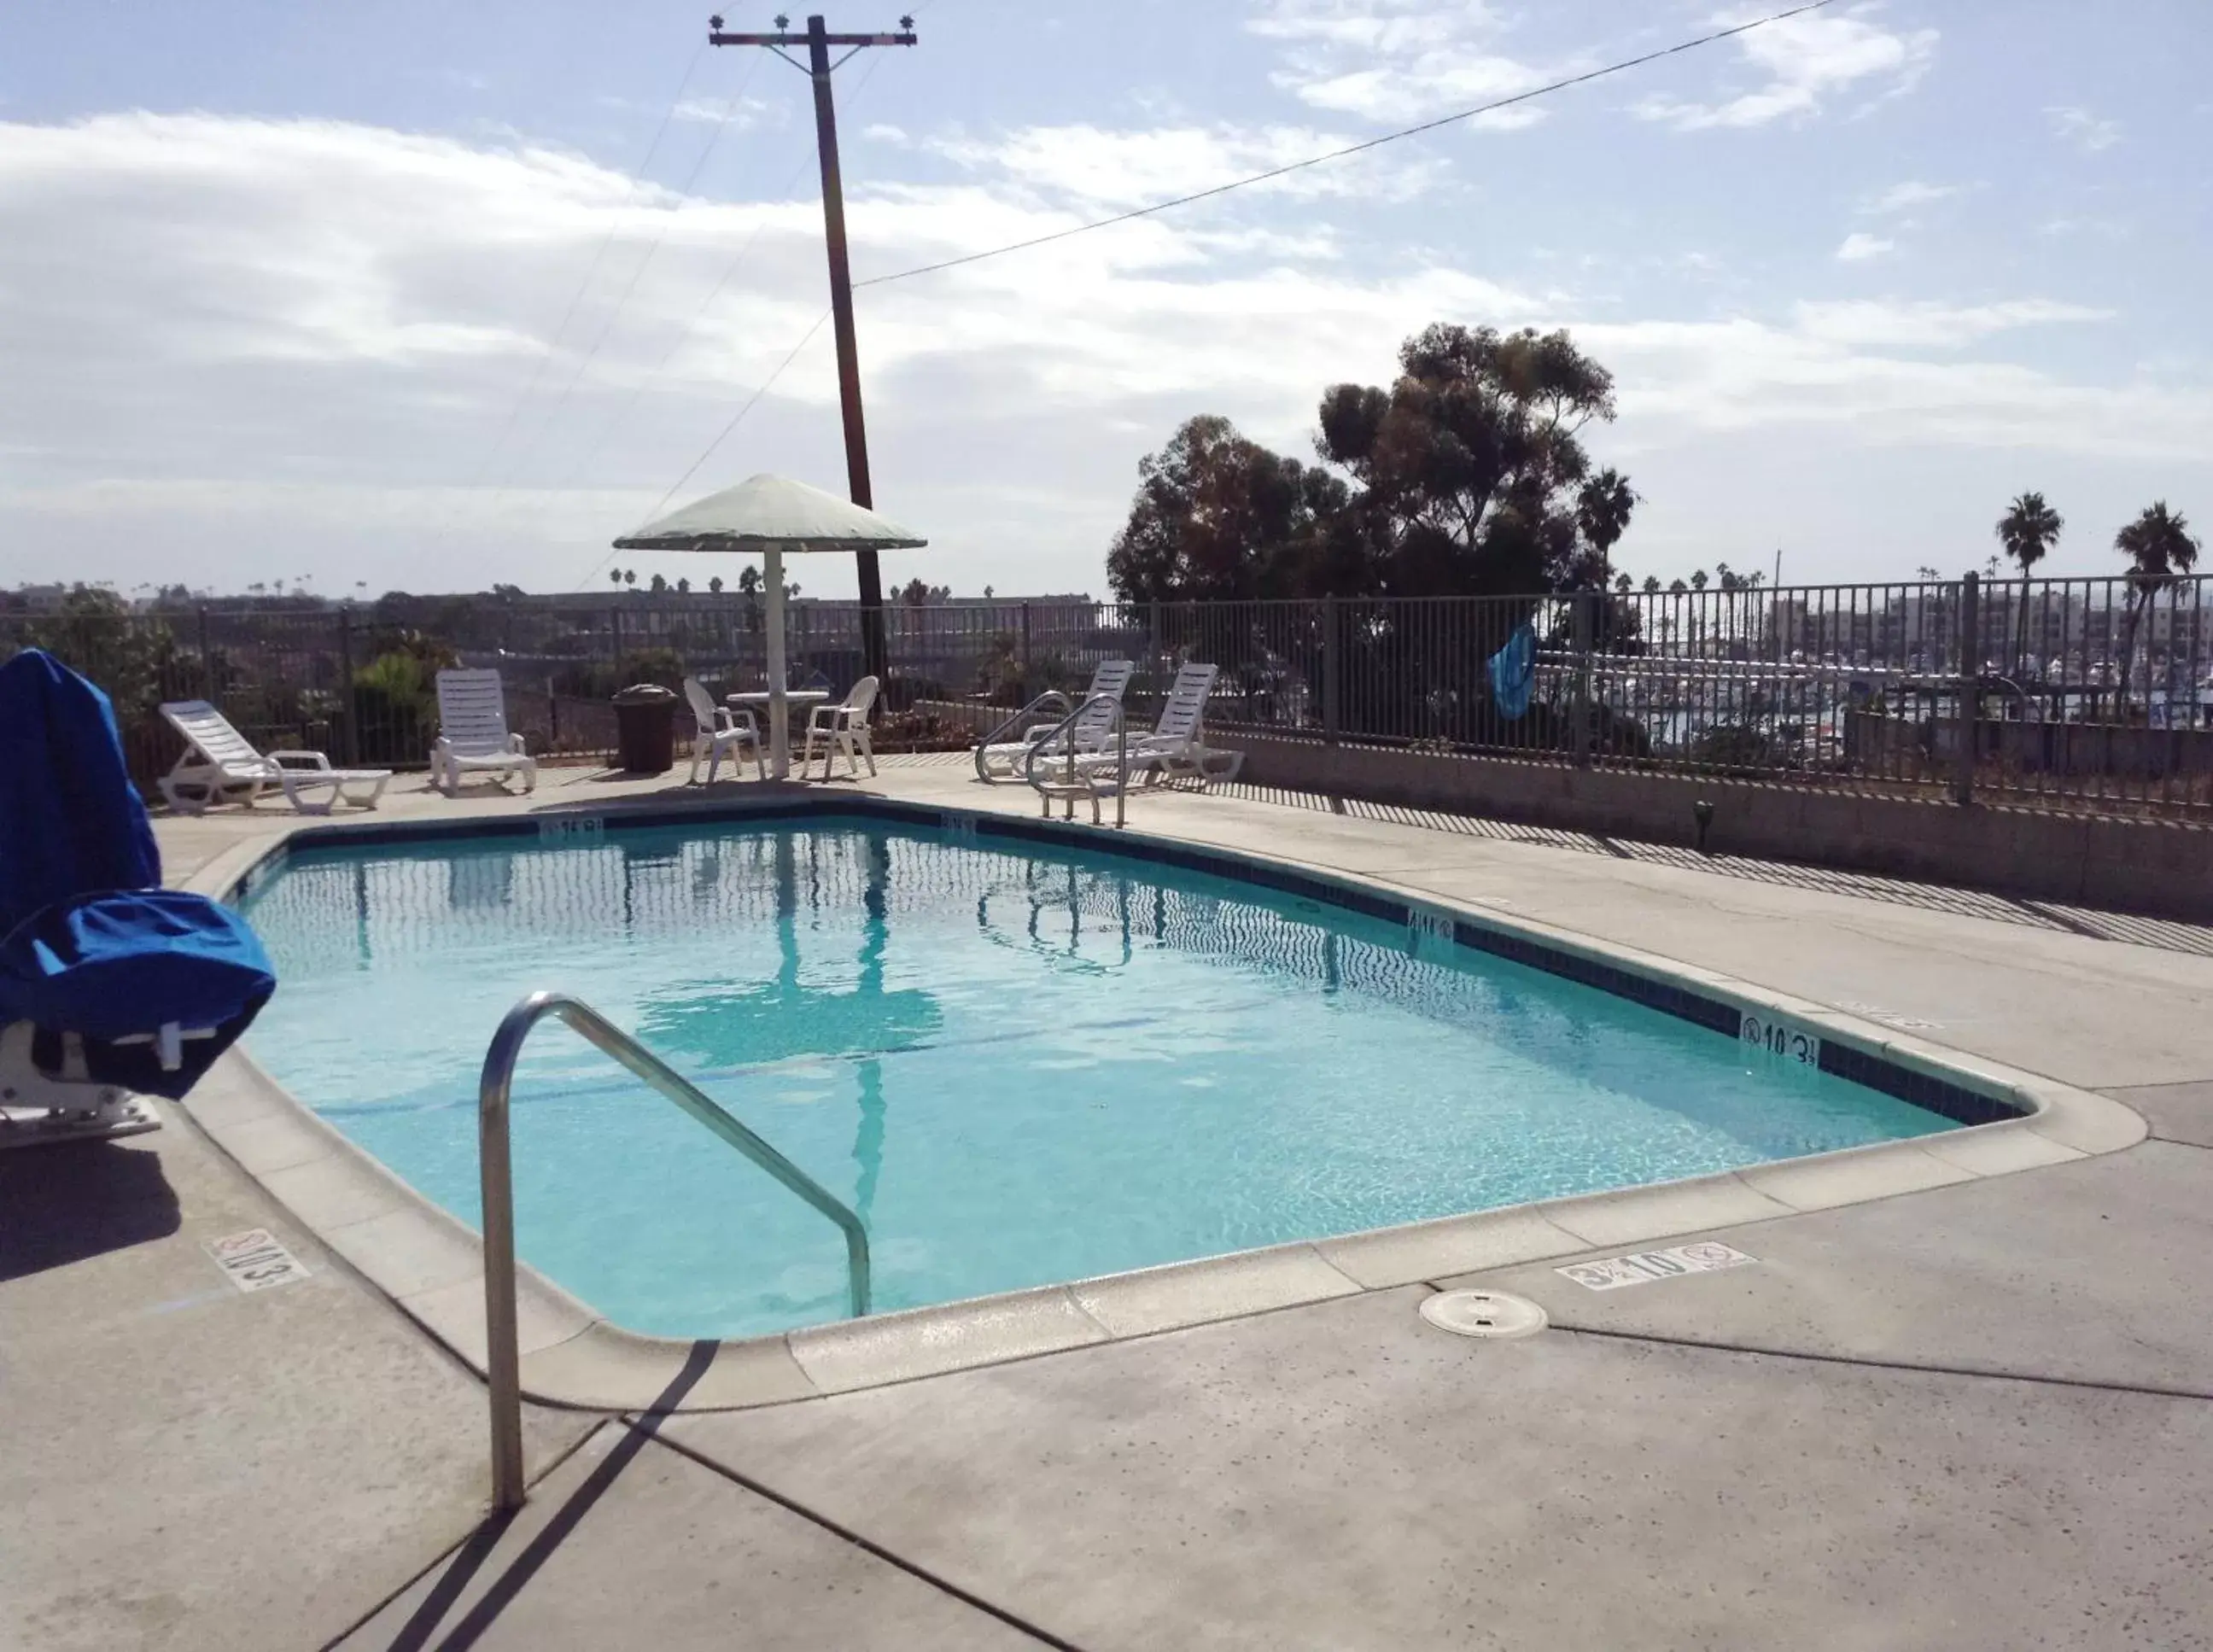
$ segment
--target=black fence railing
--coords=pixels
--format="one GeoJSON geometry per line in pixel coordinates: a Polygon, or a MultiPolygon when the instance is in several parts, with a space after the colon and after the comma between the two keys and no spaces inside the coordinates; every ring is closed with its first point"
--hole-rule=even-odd
{"type": "MultiPolygon", "coordinates": [[[[1131,702],[1140,722],[1179,661],[1208,660],[1222,668],[1208,716],[1214,726],[1279,737],[1542,761],[2213,818],[2213,608],[2201,579],[1980,580],[1959,582],[1454,598],[1118,604],[1068,599],[890,607],[878,748],[960,744],[974,718],[936,718],[944,705],[1015,707],[1046,688],[1076,688],[1107,657],[1137,661],[1131,702]]],[[[106,613],[88,600],[47,613],[0,613],[0,654],[41,644],[99,680],[116,700],[135,772],[148,783],[179,753],[157,709],[163,700],[210,698],[259,746],[320,748],[346,762],[420,765],[436,734],[435,672],[448,663],[497,667],[507,681],[509,721],[543,754],[601,758],[613,747],[613,692],[630,682],[698,676],[719,691],[760,686],[765,668],[765,607],[755,593],[709,596],[422,599],[352,608],[292,603],[106,613]]],[[[790,681],[843,692],[863,668],[857,605],[804,600],[786,613],[790,681]]]]}

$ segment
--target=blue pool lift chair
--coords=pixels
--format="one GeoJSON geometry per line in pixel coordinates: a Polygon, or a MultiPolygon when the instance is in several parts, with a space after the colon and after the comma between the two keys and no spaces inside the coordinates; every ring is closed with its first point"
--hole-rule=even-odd
{"type": "Polygon", "coordinates": [[[40,649],[27,649],[0,665],[0,1148],[137,1133],[159,1125],[143,1095],[181,1099],[252,1021],[274,989],[274,976],[258,940],[238,914],[202,896],[162,888],[159,855],[144,808],[128,777],[112,706],[101,690],[40,649]]]}

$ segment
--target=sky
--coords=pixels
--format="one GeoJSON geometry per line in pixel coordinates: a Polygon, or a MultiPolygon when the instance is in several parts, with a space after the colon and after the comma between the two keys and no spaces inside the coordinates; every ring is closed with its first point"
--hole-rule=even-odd
{"type": "MultiPolygon", "coordinates": [[[[2203,290],[2213,258],[2213,26],[2204,0],[1857,0],[1248,189],[1038,248],[859,290],[857,330],[876,504],[932,541],[885,564],[966,594],[1094,591],[1145,455],[1201,411],[1306,460],[1326,385],[1389,382],[1399,342],[1430,321],[1566,329],[1617,376],[1620,415],[1587,440],[1643,497],[1614,562],[1639,578],[1726,564],[1807,583],[1979,567],[2008,498],[2040,489],[2068,522],[2049,572],[2111,571],[2115,529],[2156,497],[2213,527],[2213,334],[2203,290]]],[[[705,5],[404,0],[343,9],[258,0],[159,5],[9,0],[0,58],[0,584],[58,579],[360,592],[604,587],[611,565],[703,579],[725,560],[612,552],[608,542],[654,512],[765,470],[844,488],[808,80],[764,51],[704,46],[705,5]]],[[[1507,96],[1758,15],[1671,0],[919,0],[917,47],[863,52],[835,76],[857,281],[1076,225],[1507,96]]],[[[851,594],[850,564],[819,558],[800,576],[811,594],[851,594]]],[[[888,28],[898,13],[854,0],[832,28],[888,28]]],[[[772,9],[730,4],[729,27],[767,28],[772,9]]]]}

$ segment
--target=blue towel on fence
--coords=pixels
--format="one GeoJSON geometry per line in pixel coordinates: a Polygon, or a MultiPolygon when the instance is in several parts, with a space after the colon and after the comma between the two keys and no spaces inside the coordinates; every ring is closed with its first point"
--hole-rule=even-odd
{"type": "Polygon", "coordinates": [[[1534,677],[1536,637],[1533,625],[1526,621],[1517,627],[1504,646],[1487,661],[1487,673],[1492,702],[1508,721],[1517,720],[1526,714],[1531,699],[1534,677]]]}

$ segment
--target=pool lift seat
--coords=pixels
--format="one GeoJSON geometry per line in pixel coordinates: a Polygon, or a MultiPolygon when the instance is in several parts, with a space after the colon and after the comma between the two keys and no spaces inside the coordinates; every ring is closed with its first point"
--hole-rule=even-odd
{"type": "Polygon", "coordinates": [[[0,666],[0,1149],[129,1135],[159,1127],[147,1095],[180,1100],[248,1025],[274,989],[274,975],[256,937],[238,914],[200,895],[162,887],[159,856],[145,809],[128,777],[112,708],[99,689],[41,650],[26,649],[0,666]]]}

